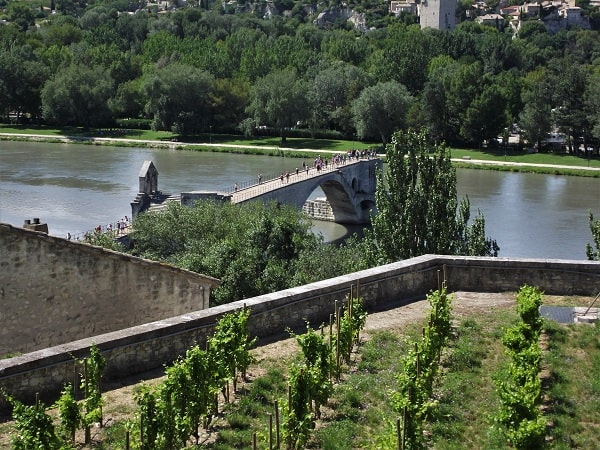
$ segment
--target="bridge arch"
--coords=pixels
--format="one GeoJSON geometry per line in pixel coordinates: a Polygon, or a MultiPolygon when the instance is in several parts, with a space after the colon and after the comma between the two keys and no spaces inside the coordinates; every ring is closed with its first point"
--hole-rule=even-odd
{"type": "MultiPolygon", "coordinates": [[[[292,177],[289,182],[282,182],[270,190],[242,200],[247,201],[255,199],[266,201],[274,200],[282,203],[291,204],[299,208],[303,206],[315,189],[321,187],[331,206],[336,223],[360,224],[370,222],[371,212],[375,210],[376,170],[383,163],[378,159],[370,159],[356,162],[320,172],[319,175],[297,180],[292,177]]],[[[231,200],[235,201],[235,197],[231,200]]]]}

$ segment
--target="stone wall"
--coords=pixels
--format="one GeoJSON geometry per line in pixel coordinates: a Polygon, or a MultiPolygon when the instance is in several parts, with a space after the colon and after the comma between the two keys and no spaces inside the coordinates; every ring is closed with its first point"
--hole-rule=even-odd
{"type": "Polygon", "coordinates": [[[305,214],[312,218],[317,220],[330,221],[334,221],[335,219],[330,203],[325,199],[317,199],[313,200],[309,200],[305,202],[302,209],[305,214]]]}
{"type": "Polygon", "coordinates": [[[186,313],[207,308],[211,287],[218,286],[218,280],[163,264],[48,235],[43,233],[0,224],[0,355],[29,352],[186,313]]]}
{"type": "Polygon", "coordinates": [[[221,316],[245,306],[251,308],[250,333],[260,339],[277,335],[286,335],[287,328],[301,332],[308,320],[314,328],[329,321],[329,316],[334,310],[336,301],[341,302],[351,290],[359,292],[369,310],[401,306],[425,297],[446,276],[449,291],[500,292],[515,292],[524,284],[536,286],[548,294],[595,296],[600,289],[600,262],[490,258],[450,257],[427,255],[416,258],[233,303],[109,333],[0,361],[0,386],[17,398],[27,402],[33,400],[37,391],[48,401],[55,399],[64,383],[74,379],[77,369],[74,359],[87,356],[92,342],[97,345],[107,360],[105,379],[109,381],[160,367],[173,361],[188,348],[197,343],[202,346],[221,316]]]}

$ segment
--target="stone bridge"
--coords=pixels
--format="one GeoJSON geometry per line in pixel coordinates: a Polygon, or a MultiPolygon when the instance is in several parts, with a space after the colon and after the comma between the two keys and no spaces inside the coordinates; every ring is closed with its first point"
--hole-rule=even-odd
{"type": "MultiPolygon", "coordinates": [[[[380,158],[361,159],[351,158],[345,162],[324,166],[319,169],[311,167],[286,174],[274,179],[262,180],[246,187],[234,189],[222,196],[227,196],[232,203],[241,203],[254,200],[271,201],[293,205],[301,209],[313,191],[319,187],[324,191],[333,213],[333,220],[337,223],[361,224],[370,222],[371,212],[375,210],[375,195],[377,180],[376,171],[383,166],[380,158]]],[[[199,198],[214,197],[218,193],[197,192],[181,193],[181,203],[190,205],[199,198]]]]}
{"type": "Polygon", "coordinates": [[[139,213],[151,209],[160,209],[169,201],[177,201],[184,205],[192,206],[195,201],[202,199],[208,199],[241,203],[254,200],[271,201],[293,205],[301,209],[315,189],[321,187],[331,207],[334,223],[362,224],[370,222],[371,212],[375,212],[375,196],[377,181],[376,172],[383,166],[380,158],[360,158],[350,157],[339,163],[330,163],[319,168],[309,167],[274,178],[255,181],[242,187],[232,187],[229,192],[197,191],[184,192],[175,196],[161,193],[158,189],[158,172],[151,161],[146,161],[141,169],[139,179],[140,191],[132,204],[132,217],[135,218],[139,213]]]}

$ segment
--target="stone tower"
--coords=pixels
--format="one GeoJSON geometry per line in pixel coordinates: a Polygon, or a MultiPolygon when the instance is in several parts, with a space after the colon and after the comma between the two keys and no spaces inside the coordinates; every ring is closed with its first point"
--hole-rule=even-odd
{"type": "Polygon", "coordinates": [[[455,16],[456,14],[456,0],[422,0],[419,6],[420,23],[421,29],[427,28],[431,28],[443,30],[451,30],[455,28],[456,22],[455,16]]]}

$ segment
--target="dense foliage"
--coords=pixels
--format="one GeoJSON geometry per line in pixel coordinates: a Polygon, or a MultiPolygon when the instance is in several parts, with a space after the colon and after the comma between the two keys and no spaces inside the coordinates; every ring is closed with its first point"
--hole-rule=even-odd
{"type": "Polygon", "coordinates": [[[539,308],[542,303],[542,292],[537,288],[523,285],[517,296],[517,311],[521,320],[514,326],[505,330],[503,338],[503,343],[510,360],[506,367],[496,379],[497,392],[501,403],[500,409],[495,418],[513,447],[519,449],[528,449],[543,448],[546,429],[546,421],[540,408],[541,404],[542,387],[540,376],[542,354],[539,341],[543,321],[539,313],[539,308]]]}
{"type": "Polygon", "coordinates": [[[376,195],[377,214],[373,219],[372,239],[374,252],[373,257],[376,263],[386,263],[426,254],[455,254],[488,256],[496,256],[499,249],[495,241],[485,237],[485,221],[480,213],[469,226],[470,206],[467,197],[458,206],[456,187],[456,172],[451,164],[449,151],[445,145],[433,145],[425,131],[417,132],[395,132],[386,153],[388,166],[387,172],[379,174],[378,187],[376,195]]]}
{"type": "Polygon", "coordinates": [[[150,259],[168,262],[177,266],[218,278],[223,284],[211,293],[214,305],[226,303],[354,271],[365,267],[358,253],[362,245],[343,245],[339,251],[350,257],[336,260],[336,248],[323,245],[322,237],[314,235],[310,229],[310,221],[293,207],[264,203],[224,204],[201,200],[192,208],[173,204],[165,211],[140,215],[136,220],[134,230],[131,236],[135,243],[134,253],[150,259]]]}
{"type": "Polygon", "coordinates": [[[590,229],[594,243],[594,246],[588,243],[586,246],[586,254],[589,260],[600,260],[600,219],[595,219],[593,215],[590,210],[589,217],[589,221],[590,229]]]}
{"type": "MultiPolygon", "coordinates": [[[[218,412],[218,396],[221,391],[224,395],[230,382],[234,382],[234,392],[237,378],[236,368],[242,368],[243,374],[251,360],[249,350],[256,340],[248,335],[248,320],[251,310],[245,308],[234,313],[224,315],[217,323],[215,333],[209,337],[206,350],[202,350],[196,345],[189,349],[184,357],[180,358],[166,369],[166,378],[158,385],[153,387],[144,385],[135,392],[135,399],[138,405],[137,418],[140,428],[139,449],[166,450],[185,447],[191,436],[194,438],[195,444],[199,445],[200,427],[208,428],[212,419],[218,412]]],[[[229,397],[225,395],[225,400],[229,402],[229,397]]]]}
{"type": "Polygon", "coordinates": [[[435,404],[434,394],[434,382],[438,378],[442,351],[447,344],[450,337],[451,327],[451,306],[452,296],[448,295],[445,286],[439,290],[431,292],[427,297],[431,307],[428,324],[423,330],[422,338],[413,342],[413,347],[403,359],[400,372],[397,377],[398,383],[398,390],[392,393],[392,400],[394,408],[402,417],[402,448],[409,449],[419,449],[426,448],[423,426],[435,404]]]}
{"type": "MultiPolygon", "coordinates": [[[[76,2],[64,0],[50,3],[54,12],[29,2],[1,2],[0,16],[8,21],[0,27],[0,116],[1,120],[92,127],[115,126],[117,119],[150,119],[153,127],[183,134],[218,131],[250,131],[266,125],[284,138],[297,127],[334,130],[346,136],[389,142],[394,128],[430,126],[434,137],[454,143],[478,145],[499,135],[515,122],[520,122],[531,145],[539,143],[554,126],[567,135],[571,147],[597,142],[600,135],[599,69],[600,43],[598,31],[565,27],[553,35],[535,18],[526,20],[517,35],[509,25],[497,29],[466,20],[449,33],[431,29],[421,30],[413,16],[389,16],[387,1],[348,2],[349,7],[367,16],[365,26],[355,28],[345,18],[320,29],[312,21],[331,4],[273,1],[275,15],[267,14],[265,3],[252,2],[204,2],[159,12],[161,6],[140,1],[112,1],[76,2]]],[[[467,3],[460,2],[458,12],[464,19],[467,3]]],[[[586,5],[585,11],[595,17],[597,10],[586,5]]]]}

